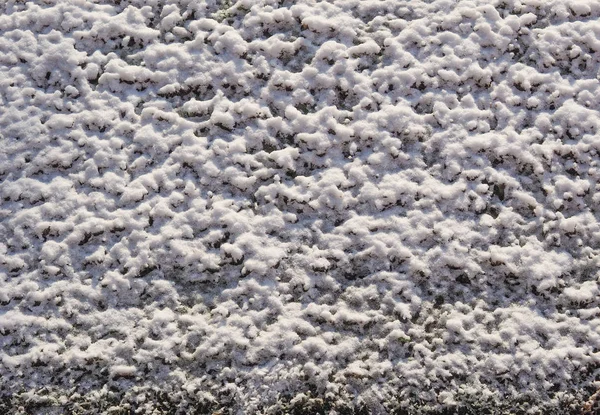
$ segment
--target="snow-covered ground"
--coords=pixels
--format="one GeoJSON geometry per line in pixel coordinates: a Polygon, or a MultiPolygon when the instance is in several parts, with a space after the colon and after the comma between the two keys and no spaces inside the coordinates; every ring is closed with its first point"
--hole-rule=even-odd
{"type": "Polygon", "coordinates": [[[254,413],[295,410],[390,412],[395,406],[417,413],[462,405],[495,413],[565,413],[578,408],[600,385],[600,295],[598,286],[600,242],[600,1],[575,0],[293,1],[87,0],[3,0],[0,4],[0,392],[5,413],[110,413],[117,410],[146,415],[170,409],[254,413]]]}

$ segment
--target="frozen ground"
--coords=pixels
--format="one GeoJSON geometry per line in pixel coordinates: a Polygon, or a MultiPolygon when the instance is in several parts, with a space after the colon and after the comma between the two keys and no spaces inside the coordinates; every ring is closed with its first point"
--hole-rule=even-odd
{"type": "Polygon", "coordinates": [[[237,1],[143,0],[115,1],[3,1],[0,10],[0,405],[6,413],[162,413],[222,410],[233,413],[288,412],[296,410],[383,413],[399,407],[417,413],[464,406],[478,413],[565,413],[576,410],[598,387],[600,336],[599,258],[600,246],[600,82],[600,2],[575,0],[431,1],[237,1]]]}

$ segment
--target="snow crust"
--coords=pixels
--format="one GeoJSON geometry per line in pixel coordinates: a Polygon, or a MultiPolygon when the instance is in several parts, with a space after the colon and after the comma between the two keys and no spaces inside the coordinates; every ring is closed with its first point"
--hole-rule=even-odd
{"type": "Polygon", "coordinates": [[[475,402],[512,411],[522,404],[533,413],[555,410],[564,402],[577,404],[597,388],[600,343],[599,252],[600,2],[575,0],[415,1],[210,1],[164,0],[6,2],[0,6],[0,394],[56,407],[79,398],[131,393],[137,413],[151,413],[151,400],[138,391],[160,388],[193,400],[226,404],[234,412],[259,413],[320,399],[386,413],[395,405],[429,410],[475,402]]]}

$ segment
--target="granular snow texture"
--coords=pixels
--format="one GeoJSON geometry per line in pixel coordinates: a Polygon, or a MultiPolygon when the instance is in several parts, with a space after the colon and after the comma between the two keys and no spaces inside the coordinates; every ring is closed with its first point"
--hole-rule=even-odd
{"type": "Polygon", "coordinates": [[[600,301],[598,279],[600,244],[600,2],[579,0],[287,1],[97,0],[3,0],[0,6],[0,405],[6,413],[284,413],[303,411],[335,413],[423,413],[461,408],[479,413],[565,413],[577,410],[600,385],[600,301]]]}

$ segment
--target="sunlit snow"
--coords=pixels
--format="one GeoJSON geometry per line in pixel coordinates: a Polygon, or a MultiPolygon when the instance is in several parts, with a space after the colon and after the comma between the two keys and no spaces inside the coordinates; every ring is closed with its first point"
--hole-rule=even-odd
{"type": "Polygon", "coordinates": [[[598,282],[600,243],[600,1],[568,0],[399,0],[272,1],[106,0],[4,0],[0,6],[0,413],[157,413],[167,407],[178,413],[290,413],[301,408],[314,413],[390,412],[401,407],[412,414],[460,407],[493,413],[566,413],[578,410],[599,387],[600,301],[598,282]]]}

